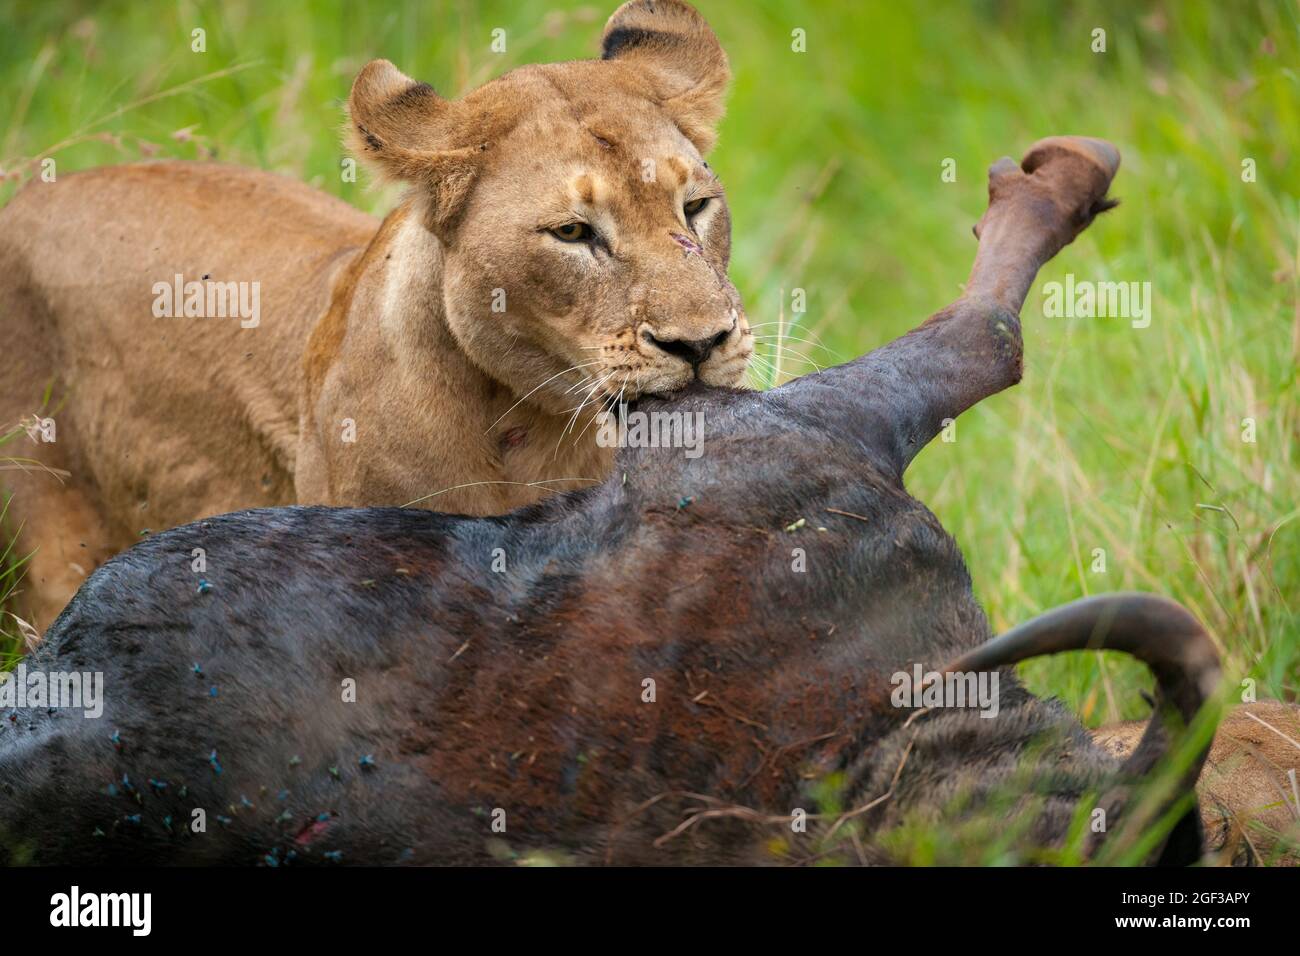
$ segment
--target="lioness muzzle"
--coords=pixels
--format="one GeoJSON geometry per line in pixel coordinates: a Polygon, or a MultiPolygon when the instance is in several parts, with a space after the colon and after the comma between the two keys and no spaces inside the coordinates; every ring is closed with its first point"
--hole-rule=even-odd
{"type": "MultiPolygon", "coordinates": [[[[1104,210],[1119,154],[1101,141],[1056,137],[1033,146],[1020,167],[1006,159],[993,167],[978,256],[965,296],[904,337],[856,360],[763,393],[693,387],[672,400],[643,400],[638,410],[703,413],[703,455],[629,444],[602,486],[492,519],[397,509],[290,508],[237,512],[156,535],[97,570],[55,624],[27,668],[104,671],[107,701],[102,721],[61,709],[0,712],[0,856],[37,862],[490,863],[540,851],[591,863],[797,862],[836,853],[855,863],[890,859],[871,838],[917,815],[981,806],[1015,781],[1030,792],[1026,846],[1061,846],[1088,793],[1108,820],[1085,849],[1095,851],[1132,811],[1131,788],[1170,748],[1210,695],[1219,669],[1212,642],[1190,613],[1155,595],[1109,595],[1065,606],[993,640],[956,543],[901,482],[908,463],[950,418],[1021,378],[1020,306],[1037,270],[1104,210]],[[1031,655],[1106,646],[1138,656],[1156,673],[1159,709],[1138,752],[1124,763],[1095,747],[1072,714],[1027,692],[1006,667],[1031,655]],[[971,707],[890,707],[889,679],[914,666],[998,673],[998,715],[988,720],[971,707]],[[190,566],[194,547],[208,555],[202,586],[190,566]],[[843,781],[836,800],[825,800],[825,780],[843,781]]],[[[1190,863],[1200,852],[1194,805],[1151,858],[1190,863]]],[[[1189,798],[1198,758],[1175,797],[1189,798]]]]}

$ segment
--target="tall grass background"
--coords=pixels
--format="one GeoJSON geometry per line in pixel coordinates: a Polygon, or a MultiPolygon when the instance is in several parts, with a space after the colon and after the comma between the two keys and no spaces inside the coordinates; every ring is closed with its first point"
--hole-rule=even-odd
{"type": "MultiPolygon", "coordinates": [[[[1297,408],[1300,300],[1300,7],[1294,1],[1047,2],[699,1],[729,55],[735,79],[712,164],[728,186],[734,224],[733,278],[763,339],[754,373],[758,387],[858,355],[899,335],[958,295],[976,248],[969,229],[985,207],[985,167],[1047,135],[1078,132],[1112,139],[1125,157],[1114,191],[1123,202],[1045,269],[1024,308],[1025,381],[961,416],[954,443],[934,442],[913,465],[907,484],[958,539],[995,631],[1080,595],[1130,588],[1163,592],[1188,605],[1217,636],[1231,683],[1253,678],[1259,696],[1295,700],[1300,689],[1300,418],[1297,408]],[[1079,280],[1151,283],[1151,326],[1138,330],[1125,318],[1045,318],[1041,286],[1071,273],[1079,280]],[[956,182],[942,180],[944,160],[955,160],[956,182]],[[794,30],[805,31],[806,52],[791,49],[794,30]],[[807,310],[794,312],[794,290],[803,290],[807,310]],[[1105,30],[1106,52],[1094,51],[1096,29],[1105,30]]],[[[340,178],[342,104],[356,70],[377,56],[455,96],[519,64],[592,56],[612,4],[489,0],[485,2],[12,2],[0,2],[0,202],[52,156],[59,172],[150,157],[214,157],[293,175],[378,214],[390,207],[394,195],[340,178]],[[194,29],[206,30],[206,53],[191,52],[194,29]],[[495,28],[506,30],[506,53],[490,50],[495,28]]],[[[1090,653],[1030,662],[1021,671],[1035,692],[1059,696],[1091,725],[1145,716],[1145,669],[1120,656],[1090,653]]],[[[19,586],[22,554],[5,554],[0,590],[19,586]]],[[[1,454],[21,457],[22,436],[4,421],[1,454]]],[[[21,651],[14,622],[6,620],[8,662],[21,651]]]]}

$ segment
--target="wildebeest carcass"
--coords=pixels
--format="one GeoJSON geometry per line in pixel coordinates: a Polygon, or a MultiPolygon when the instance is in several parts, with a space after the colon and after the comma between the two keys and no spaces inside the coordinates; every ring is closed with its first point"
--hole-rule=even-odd
{"type": "MultiPolygon", "coordinates": [[[[904,490],[904,469],[948,419],[1021,378],[1020,309],[1037,270],[1102,212],[1120,156],[1108,143],[1069,137],[1038,142],[1019,165],[1005,158],[992,167],[977,259],[964,296],[903,337],[859,359],[762,393],[701,388],[636,404],[634,412],[702,416],[702,455],[664,447],[624,447],[613,477],[596,487],[502,517],[473,519],[414,510],[290,508],[229,514],[156,535],[97,570],[25,665],[30,673],[103,672],[104,716],[36,706],[0,711],[0,858],[35,863],[488,863],[538,852],[581,863],[737,863],[891,859],[878,837],[904,821],[993,805],[1013,785],[1023,860],[1063,843],[1083,813],[1082,854],[1094,854],[1134,811],[1133,786],[1162,760],[1211,694],[1219,669],[1212,643],[1191,614],[1157,595],[1111,595],[1068,604],[993,640],[959,550],[933,514],[904,490]],[[1094,746],[1070,712],[1023,689],[1009,665],[1030,656],[1088,647],[1120,649],[1147,662],[1157,679],[1157,707],[1141,745],[1123,762],[1094,746]],[[896,706],[897,677],[921,671],[1000,677],[995,716],[979,706],[896,706]]],[[[1151,847],[1151,861],[1192,862],[1199,852],[1196,805],[1188,800],[1204,748],[1152,812],[1176,823],[1151,847]]],[[[948,688],[931,676],[913,690],[948,688]]]]}

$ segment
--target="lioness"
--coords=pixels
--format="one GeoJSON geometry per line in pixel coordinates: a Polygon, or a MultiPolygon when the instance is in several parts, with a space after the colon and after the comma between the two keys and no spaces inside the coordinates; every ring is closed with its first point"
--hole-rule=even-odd
{"type": "Polygon", "coordinates": [[[382,223],[306,186],[265,172],[215,164],[156,162],[93,170],[27,186],[0,214],[0,423],[42,417],[22,455],[37,460],[27,472],[6,472],[14,492],[9,531],[21,528],[20,550],[34,551],[19,609],[44,629],[91,570],[141,534],[234,509],[292,503],[421,505],[449,512],[492,515],[603,479],[613,455],[596,441],[591,414],[621,397],[670,392],[697,378],[715,386],[739,383],[753,345],[738,294],[727,277],[731,228],[722,186],[703,158],[713,144],[730,68],[716,38],[694,8],[675,0],[635,0],[620,7],[605,25],[602,59],[519,68],[452,102],[378,59],[359,72],[348,100],[350,145],[381,176],[410,184],[406,197],[382,223]],[[52,383],[53,412],[40,405],[52,383]]]}
{"type": "MultiPolygon", "coordinates": [[[[1256,863],[1300,865],[1300,794],[1296,790],[1297,767],[1300,763],[1300,704],[1277,702],[1260,702],[1240,705],[1227,711],[1221,720],[1197,787],[1206,842],[1215,862],[1223,864],[1245,864],[1256,863]]],[[[1094,741],[1117,756],[1126,757],[1136,749],[1144,729],[1144,722],[1136,721],[1107,726],[1091,732],[1094,741]]]]}

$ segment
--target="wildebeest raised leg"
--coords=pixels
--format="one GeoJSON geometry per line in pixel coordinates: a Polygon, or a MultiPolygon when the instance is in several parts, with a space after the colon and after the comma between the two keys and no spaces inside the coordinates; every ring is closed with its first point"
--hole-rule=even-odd
{"type": "MultiPolygon", "coordinates": [[[[945,423],[984,398],[1020,381],[1022,348],[1019,311],[1039,269],[1113,203],[1105,194],[1119,166],[1119,153],[1104,141],[1060,136],[1033,145],[1019,166],[1005,158],[989,169],[989,208],[974,229],[981,244],[963,297],[903,337],[849,364],[798,380],[779,390],[792,406],[812,405],[820,418],[830,418],[844,435],[864,442],[899,475],[945,423]]],[[[1200,624],[1183,607],[1153,594],[1119,594],[1091,598],[1055,609],[952,661],[947,672],[994,671],[1034,656],[1088,648],[1124,650],[1148,664],[1157,678],[1158,707],[1138,749],[1120,770],[1123,784],[1111,790],[1102,804],[1118,811],[1130,796],[1128,784],[1146,774],[1166,755],[1175,731],[1183,730],[1209,698],[1220,671],[1214,645],[1200,624]]],[[[1184,816],[1165,845],[1162,861],[1192,862],[1200,855],[1196,808],[1184,816]]],[[[1176,792],[1189,793],[1206,754],[1195,754],[1176,792]]]]}
{"type": "Polygon", "coordinates": [[[1006,157],[989,169],[989,207],[974,230],[981,243],[963,296],[911,332],[851,363],[794,381],[782,389],[787,400],[816,403],[819,413],[831,417],[849,434],[874,444],[901,472],[948,421],[986,397],[1017,383],[1021,374],[1022,341],[1018,314],[1038,269],[1086,228],[1097,214],[1116,204],[1105,196],[1121,160],[1116,149],[1105,141],[1076,137],[1054,137],[1033,145],[1019,166],[1006,157]]]}

